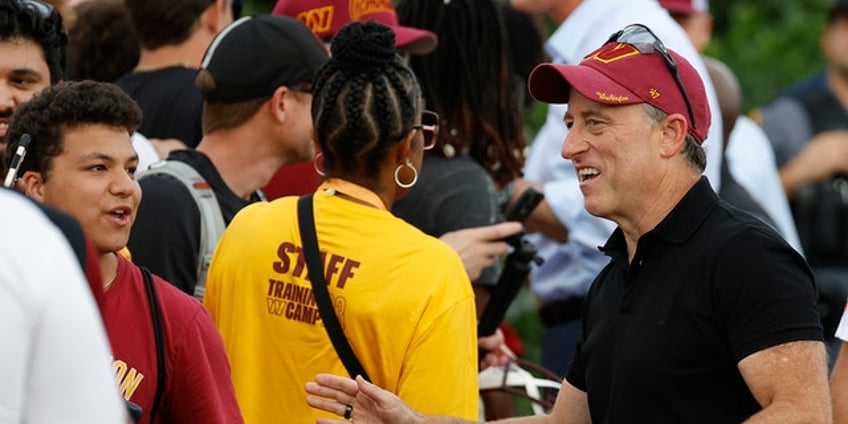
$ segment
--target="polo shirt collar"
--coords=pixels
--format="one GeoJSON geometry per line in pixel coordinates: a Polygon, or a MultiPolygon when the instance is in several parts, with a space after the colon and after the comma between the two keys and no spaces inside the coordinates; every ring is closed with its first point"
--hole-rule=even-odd
{"type": "MultiPolygon", "coordinates": [[[[704,222],[713,208],[717,206],[719,198],[710,185],[706,177],[702,176],[700,180],[695,184],[672,210],[654,229],[642,236],[642,240],[647,236],[665,241],[672,244],[682,244],[691,237],[704,222]]],[[[613,233],[601,249],[602,252],[615,259],[620,258],[623,254],[626,258],[626,244],[622,230],[619,226],[613,233]]]]}

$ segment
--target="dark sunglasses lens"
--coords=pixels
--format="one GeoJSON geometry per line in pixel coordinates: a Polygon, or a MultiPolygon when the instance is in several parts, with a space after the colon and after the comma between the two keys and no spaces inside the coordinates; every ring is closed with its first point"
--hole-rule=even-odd
{"type": "Polygon", "coordinates": [[[619,35],[618,40],[625,43],[634,44],[647,44],[651,45],[655,42],[659,41],[657,37],[644,27],[638,26],[629,26],[622,31],[621,35],[619,35]]]}

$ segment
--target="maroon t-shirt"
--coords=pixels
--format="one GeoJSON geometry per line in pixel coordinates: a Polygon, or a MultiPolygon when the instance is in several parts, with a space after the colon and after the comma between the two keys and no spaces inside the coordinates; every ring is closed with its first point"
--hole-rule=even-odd
{"type": "MultiPolygon", "coordinates": [[[[164,333],[166,364],[165,388],[154,423],[243,423],[230,377],[230,369],[221,338],[207,312],[197,300],[185,294],[157,276],[153,277],[160,305],[164,333]]],[[[151,422],[148,415],[152,405],[157,383],[157,358],[153,323],[143,277],[139,268],[118,254],[119,263],[115,280],[104,295],[101,312],[112,347],[114,358],[113,366],[121,393],[125,398],[141,406],[144,411],[140,423],[151,422]]]]}

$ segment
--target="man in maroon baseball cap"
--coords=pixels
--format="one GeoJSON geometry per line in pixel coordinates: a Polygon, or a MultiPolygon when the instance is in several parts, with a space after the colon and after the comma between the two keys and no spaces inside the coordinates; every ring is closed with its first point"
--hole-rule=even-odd
{"type": "MultiPolygon", "coordinates": [[[[577,65],[542,64],[529,77],[530,94],[544,102],[569,104],[563,120],[569,131],[562,148],[563,157],[574,162],[587,211],[619,225],[600,249],[610,260],[593,282],[582,304],[582,335],[550,416],[518,418],[515,423],[565,422],[627,423],[737,423],[746,421],[823,423],[832,421],[826,356],[812,275],[804,259],[767,224],[719,199],[702,173],[706,159],[702,146],[711,121],[704,86],[694,68],[676,52],[667,50],[648,28],[637,24],[626,27],[577,65]]],[[[392,395],[361,379],[320,375],[305,387],[312,396],[306,401],[314,407],[341,415],[345,410],[355,422],[449,422],[415,414],[392,395]]]]}
{"type": "Polygon", "coordinates": [[[296,17],[302,21],[320,37],[327,42],[348,22],[374,20],[388,26],[396,33],[396,48],[417,55],[427,54],[433,51],[437,44],[437,36],[430,31],[406,26],[399,25],[395,8],[391,0],[278,0],[271,14],[296,17]]]}
{"type": "MultiPolygon", "coordinates": [[[[529,91],[534,98],[547,103],[569,103],[564,119],[569,131],[562,147],[563,158],[573,161],[587,212],[613,221],[619,226],[601,249],[611,260],[595,280],[583,303],[583,333],[566,379],[567,384],[587,393],[588,411],[592,422],[693,422],[726,423],[762,419],[773,421],[826,422],[830,416],[826,357],[812,274],[801,256],[769,225],[719,199],[702,173],[707,161],[702,146],[711,123],[704,83],[689,62],[665,46],[647,27],[635,24],[615,33],[602,47],[586,56],[578,65],[542,64],[529,77],[529,91]],[[777,398],[798,406],[787,412],[777,398]],[[793,414],[806,410],[804,418],[793,414]]],[[[578,422],[590,421],[585,415],[578,422]]]]}

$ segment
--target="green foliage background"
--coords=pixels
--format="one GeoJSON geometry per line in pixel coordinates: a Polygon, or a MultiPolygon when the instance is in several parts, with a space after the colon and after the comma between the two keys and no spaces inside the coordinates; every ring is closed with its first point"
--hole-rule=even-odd
{"type": "Polygon", "coordinates": [[[832,0],[711,0],[711,9],[714,16],[714,33],[712,42],[705,53],[722,60],[736,72],[745,94],[745,110],[761,105],[793,83],[822,69],[824,65],[819,48],[819,37],[826,23],[827,11],[832,0]]]}
{"type": "Polygon", "coordinates": [[[276,1],[270,0],[244,0],[244,4],[243,15],[254,14],[265,14],[270,13],[276,1]]]}

